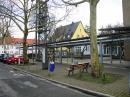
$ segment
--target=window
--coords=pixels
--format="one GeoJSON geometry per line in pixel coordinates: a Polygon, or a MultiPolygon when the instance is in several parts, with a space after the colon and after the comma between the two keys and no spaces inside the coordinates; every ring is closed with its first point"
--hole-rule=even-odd
{"type": "Polygon", "coordinates": [[[70,35],[68,35],[68,38],[70,38],[70,35]]]}
{"type": "Polygon", "coordinates": [[[77,35],[77,38],[79,38],[79,35],[77,35]]]}
{"type": "Polygon", "coordinates": [[[87,45],[87,51],[90,52],[90,45],[87,45]]]}
{"type": "Polygon", "coordinates": [[[79,53],[81,52],[81,47],[79,46],[77,47],[76,48],[76,52],[79,53]]]}
{"type": "Polygon", "coordinates": [[[7,49],[9,49],[9,45],[7,45],[7,49]]]}

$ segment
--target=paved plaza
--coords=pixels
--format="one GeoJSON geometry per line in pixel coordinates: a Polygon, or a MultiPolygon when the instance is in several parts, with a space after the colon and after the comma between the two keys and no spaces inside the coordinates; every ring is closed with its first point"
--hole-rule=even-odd
{"type": "MultiPolygon", "coordinates": [[[[71,64],[71,62],[69,63],[69,60],[67,61],[67,60],[62,60],[63,62],[62,64],[59,64],[59,63],[55,63],[55,66],[56,68],[55,68],[55,71],[50,75],[48,70],[41,70],[41,68],[42,66],[41,66],[41,62],[37,62],[36,65],[32,65],[32,66],[18,66],[18,67],[22,68],[23,70],[27,70],[28,71],[36,74],[39,75],[44,78],[51,79],[51,80],[56,80],[56,81],[59,81],[59,82],[66,83],[71,85],[73,85],[77,87],[84,88],[84,89],[92,90],[92,91],[101,92],[101,93],[109,94],[109,95],[115,96],[115,97],[130,97],[130,95],[128,95],[128,74],[129,74],[130,69],[129,69],[129,64],[124,64],[124,63],[119,64],[120,63],[119,61],[116,62],[116,61],[114,61],[116,64],[104,64],[105,68],[104,71],[109,73],[120,74],[120,75],[123,75],[123,77],[120,79],[112,83],[109,84],[99,84],[99,83],[97,84],[97,83],[93,83],[93,82],[86,82],[86,81],[81,81],[81,80],[78,80],[71,78],[71,76],[69,77],[69,76],[67,76],[67,72],[66,69],[69,65],[68,64],[71,64]],[[68,64],[66,64],[68,62],[68,64]],[[119,62],[119,63],[118,63],[119,62]],[[117,64],[118,63],[118,64],[117,64]]],[[[79,63],[81,63],[81,62],[88,62],[89,60],[85,60],[86,59],[78,60],[79,63]]],[[[56,60],[58,62],[58,60],[56,60]]],[[[76,59],[75,59],[76,60],[76,59]]],[[[123,61],[122,61],[123,62],[123,61]]],[[[129,62],[128,62],[129,63],[129,62]]],[[[16,66],[17,67],[17,66],[16,66]]],[[[89,70],[90,71],[90,70],[89,70]]]]}

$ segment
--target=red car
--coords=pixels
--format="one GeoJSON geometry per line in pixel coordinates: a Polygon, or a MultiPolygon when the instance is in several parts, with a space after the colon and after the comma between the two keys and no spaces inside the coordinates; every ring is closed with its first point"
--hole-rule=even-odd
{"type": "Polygon", "coordinates": [[[16,60],[17,59],[13,56],[11,57],[10,57],[6,59],[6,63],[10,64],[15,62],[16,60]]]}
{"type": "Polygon", "coordinates": [[[17,57],[12,56],[14,57],[9,57],[6,61],[6,63],[10,64],[15,63],[19,63],[20,60],[20,63],[28,63],[29,61],[29,59],[26,59],[21,56],[15,56],[17,57]]]}
{"type": "Polygon", "coordinates": [[[16,58],[16,60],[17,64],[20,60],[20,63],[28,63],[29,61],[29,59],[26,59],[22,56],[20,56],[16,58]]]}

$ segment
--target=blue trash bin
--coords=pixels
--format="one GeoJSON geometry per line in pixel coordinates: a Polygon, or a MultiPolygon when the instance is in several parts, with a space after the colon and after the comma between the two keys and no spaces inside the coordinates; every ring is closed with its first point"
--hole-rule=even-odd
{"type": "Polygon", "coordinates": [[[55,66],[54,62],[50,62],[49,70],[50,72],[54,72],[55,66]]]}

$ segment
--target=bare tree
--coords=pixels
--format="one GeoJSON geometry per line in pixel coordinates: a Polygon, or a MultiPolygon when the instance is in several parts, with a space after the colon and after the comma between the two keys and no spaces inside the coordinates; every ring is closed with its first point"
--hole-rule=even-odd
{"type": "Polygon", "coordinates": [[[90,37],[91,43],[90,41],[91,49],[91,58],[92,70],[92,74],[96,77],[100,77],[102,73],[103,69],[102,71],[102,66],[99,62],[98,50],[97,45],[97,39],[96,24],[96,11],[97,5],[99,1],[100,0],[85,0],[77,1],[77,2],[74,0],[67,0],[69,1],[62,0],[63,2],[69,5],[73,5],[76,6],[82,3],[87,2],[90,4],[90,37]]]}
{"type": "MultiPolygon", "coordinates": [[[[33,28],[30,28],[29,23],[31,22],[30,19],[32,11],[35,10],[34,2],[31,2],[34,0],[6,0],[6,2],[10,2],[10,3],[13,7],[13,9],[9,9],[8,7],[3,5],[4,4],[0,4],[0,6],[1,10],[2,8],[1,13],[5,16],[11,17],[11,18],[13,21],[17,26],[23,33],[24,34],[23,39],[23,55],[26,59],[27,57],[27,38],[28,34],[31,30],[33,28]]],[[[50,0],[45,0],[44,3],[45,4],[50,0]]]]}
{"type": "MultiPolygon", "coordinates": [[[[24,34],[23,39],[23,56],[26,57],[27,57],[27,37],[29,32],[41,31],[44,32],[41,26],[46,27],[54,25],[56,23],[55,21],[49,21],[49,24],[45,22],[40,24],[41,25],[33,25],[34,23],[34,21],[30,21],[33,19],[31,19],[33,15],[34,13],[35,15],[35,11],[39,10],[37,9],[45,5],[50,1],[51,1],[51,2],[48,8],[50,8],[50,5],[53,7],[59,6],[55,4],[58,2],[54,2],[54,0],[0,0],[1,1],[7,2],[7,4],[6,5],[9,3],[13,6],[13,9],[11,9],[4,5],[2,2],[0,5],[0,13],[4,15],[4,16],[11,17],[11,18],[13,21],[17,26],[23,33],[24,34]],[[35,28],[39,28],[37,29],[35,31],[35,28]],[[54,5],[56,5],[56,6],[52,6],[54,5]],[[38,6],[36,5],[39,4],[38,6]],[[42,1],[42,5],[41,3],[42,1]],[[31,27],[30,25],[31,23],[31,27]],[[53,2],[53,5],[52,4],[53,2]]],[[[60,21],[64,19],[60,19],[56,22],[59,22],[60,21]]],[[[53,15],[49,13],[49,15],[53,16],[53,15]]],[[[34,18],[37,17],[37,16],[36,14],[34,18]]],[[[38,19],[41,17],[39,16],[38,16],[38,19]]],[[[37,21],[37,20],[35,20],[35,24],[37,21]]],[[[43,17],[41,18],[45,18],[47,17],[43,17]]],[[[48,32],[47,34],[49,34],[48,32]]]]}
{"type": "Polygon", "coordinates": [[[11,19],[4,16],[1,16],[0,19],[0,28],[1,40],[4,46],[4,53],[6,53],[5,49],[6,39],[5,41],[6,37],[10,38],[11,36],[11,32],[9,30],[10,25],[11,21],[11,19]]]}
{"type": "MultiPolygon", "coordinates": [[[[11,32],[9,28],[11,27],[11,18],[6,16],[2,14],[0,14],[0,28],[1,40],[4,46],[3,45],[4,49],[4,53],[6,53],[5,48],[6,41],[6,37],[10,38],[11,36],[11,32]]],[[[5,2],[4,0],[0,2],[2,3],[0,4],[2,4],[7,7],[11,9],[12,9],[12,6],[10,5],[7,6],[7,2],[5,2]]],[[[4,11],[6,10],[2,9],[0,9],[4,11]]],[[[10,11],[10,13],[11,13],[11,12],[10,11]]]]}

